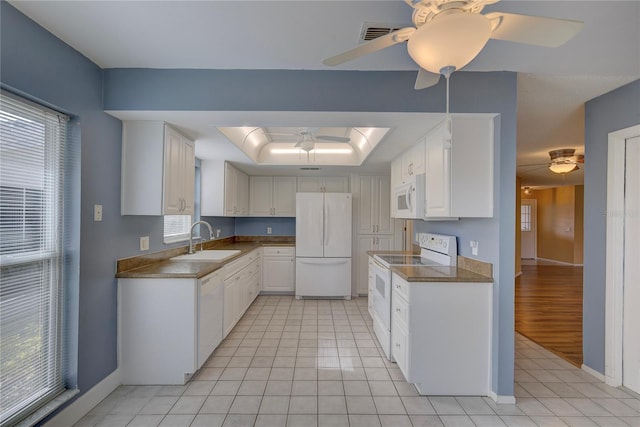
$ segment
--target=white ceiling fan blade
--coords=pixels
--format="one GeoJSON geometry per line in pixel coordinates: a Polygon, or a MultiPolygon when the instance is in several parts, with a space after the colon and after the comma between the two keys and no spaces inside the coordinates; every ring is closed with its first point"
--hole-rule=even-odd
{"type": "Polygon", "coordinates": [[[484,15],[491,21],[494,28],[490,38],[501,40],[548,47],[557,47],[563,44],[575,36],[584,26],[584,22],[562,19],[505,13],[501,12],[492,12],[484,15]]]}
{"type": "Polygon", "coordinates": [[[357,58],[383,49],[393,45],[407,41],[416,30],[414,27],[406,27],[362,44],[353,49],[347,51],[337,55],[323,60],[323,64],[330,66],[335,66],[357,58]]]}
{"type": "Polygon", "coordinates": [[[414,87],[414,89],[418,90],[427,88],[435,85],[439,82],[440,74],[432,73],[423,69],[424,68],[419,68],[417,75],[416,81],[414,87]]]}
{"type": "Polygon", "coordinates": [[[318,135],[313,137],[317,140],[323,140],[337,142],[341,142],[345,143],[350,142],[350,138],[348,137],[343,137],[324,135],[318,135]]]}

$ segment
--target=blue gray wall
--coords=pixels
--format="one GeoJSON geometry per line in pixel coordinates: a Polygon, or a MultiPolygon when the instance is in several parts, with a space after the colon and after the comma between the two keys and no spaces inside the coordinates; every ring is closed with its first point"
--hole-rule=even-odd
{"type": "Polygon", "coordinates": [[[585,103],[585,122],[584,231],[583,328],[583,342],[584,364],[597,371],[604,374],[605,366],[605,313],[606,227],[607,189],[608,133],[640,124],[640,79],[585,103]]]}
{"type": "Polygon", "coordinates": [[[276,236],[295,236],[295,218],[281,218],[259,217],[252,218],[248,217],[240,217],[235,219],[235,234],[239,236],[262,236],[267,235],[267,227],[271,227],[271,235],[276,236]]]}
{"type": "MultiPolygon", "coordinates": [[[[445,92],[444,83],[424,91],[413,91],[415,72],[182,70],[149,70],[131,69],[103,70],[2,1],[1,6],[1,81],[3,86],[28,95],[76,116],[81,126],[81,224],[78,353],[78,381],[81,391],[85,392],[116,369],[116,284],[114,273],[116,259],[138,254],[138,236],[150,235],[151,251],[162,249],[162,217],[123,217],[119,214],[121,123],[103,112],[104,109],[129,110],[248,110],[443,112],[445,92]],[[95,203],[103,204],[103,222],[96,223],[91,220],[95,203]]],[[[515,119],[516,75],[508,72],[488,73],[456,73],[452,78],[451,108],[453,112],[501,112],[499,163],[496,171],[498,178],[495,219],[463,222],[452,231],[464,241],[472,239],[490,240],[487,236],[498,236],[500,243],[486,244],[486,258],[497,265],[497,343],[499,350],[494,362],[498,395],[511,395],[513,390],[513,266],[515,186],[515,119]]],[[[219,223],[226,233],[231,233],[229,219],[204,218],[219,223]]],[[[244,219],[233,226],[245,229],[244,219]]]]}

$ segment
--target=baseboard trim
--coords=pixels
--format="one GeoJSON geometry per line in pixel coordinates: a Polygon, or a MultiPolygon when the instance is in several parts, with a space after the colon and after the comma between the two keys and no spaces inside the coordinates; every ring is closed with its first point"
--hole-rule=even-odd
{"type": "Polygon", "coordinates": [[[549,259],[538,257],[537,260],[540,260],[554,263],[562,265],[565,265],[577,267],[581,267],[584,265],[582,264],[577,264],[560,261],[551,259],[549,259]]]}
{"type": "Polygon", "coordinates": [[[85,393],[55,416],[43,425],[46,427],[67,427],[75,424],[99,403],[118,387],[122,382],[121,370],[118,368],[112,373],[85,393]]]}
{"type": "Polygon", "coordinates": [[[605,375],[584,364],[582,364],[581,367],[582,370],[598,379],[599,380],[603,382],[605,382],[605,375]]]}
{"type": "Polygon", "coordinates": [[[489,397],[493,400],[498,404],[515,404],[516,400],[514,396],[502,395],[497,395],[495,392],[491,391],[489,393],[489,397]]]}

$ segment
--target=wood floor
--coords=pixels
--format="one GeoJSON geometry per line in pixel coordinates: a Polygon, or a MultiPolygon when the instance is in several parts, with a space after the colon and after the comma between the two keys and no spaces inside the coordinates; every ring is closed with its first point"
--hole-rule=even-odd
{"type": "Polygon", "coordinates": [[[523,265],[522,270],[522,275],[515,279],[515,330],[525,336],[574,364],[580,367],[583,361],[582,344],[582,310],[583,268],[571,266],[552,264],[523,265]]]}

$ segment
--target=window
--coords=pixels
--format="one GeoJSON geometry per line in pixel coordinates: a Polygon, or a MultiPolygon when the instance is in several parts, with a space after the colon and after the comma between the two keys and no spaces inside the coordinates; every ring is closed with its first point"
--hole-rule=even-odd
{"type": "MultiPolygon", "coordinates": [[[[198,162],[196,162],[195,173],[195,186],[194,209],[194,213],[193,217],[190,215],[164,215],[164,243],[170,243],[188,240],[192,221],[195,222],[199,220],[200,216],[200,168],[198,162]]],[[[199,226],[197,226],[194,234],[199,236],[199,226]]]]}
{"type": "Polygon", "coordinates": [[[531,231],[531,205],[523,205],[525,204],[521,205],[521,231],[531,231]]]}
{"type": "Polygon", "coordinates": [[[164,215],[164,242],[169,243],[188,240],[192,217],[189,215],[164,215]]]}
{"type": "Polygon", "coordinates": [[[64,159],[68,117],[61,114],[16,98],[3,92],[0,98],[0,424],[11,424],[23,418],[64,391],[63,366],[64,361],[63,320],[63,250],[64,216],[63,207],[64,179],[64,159]]]}

